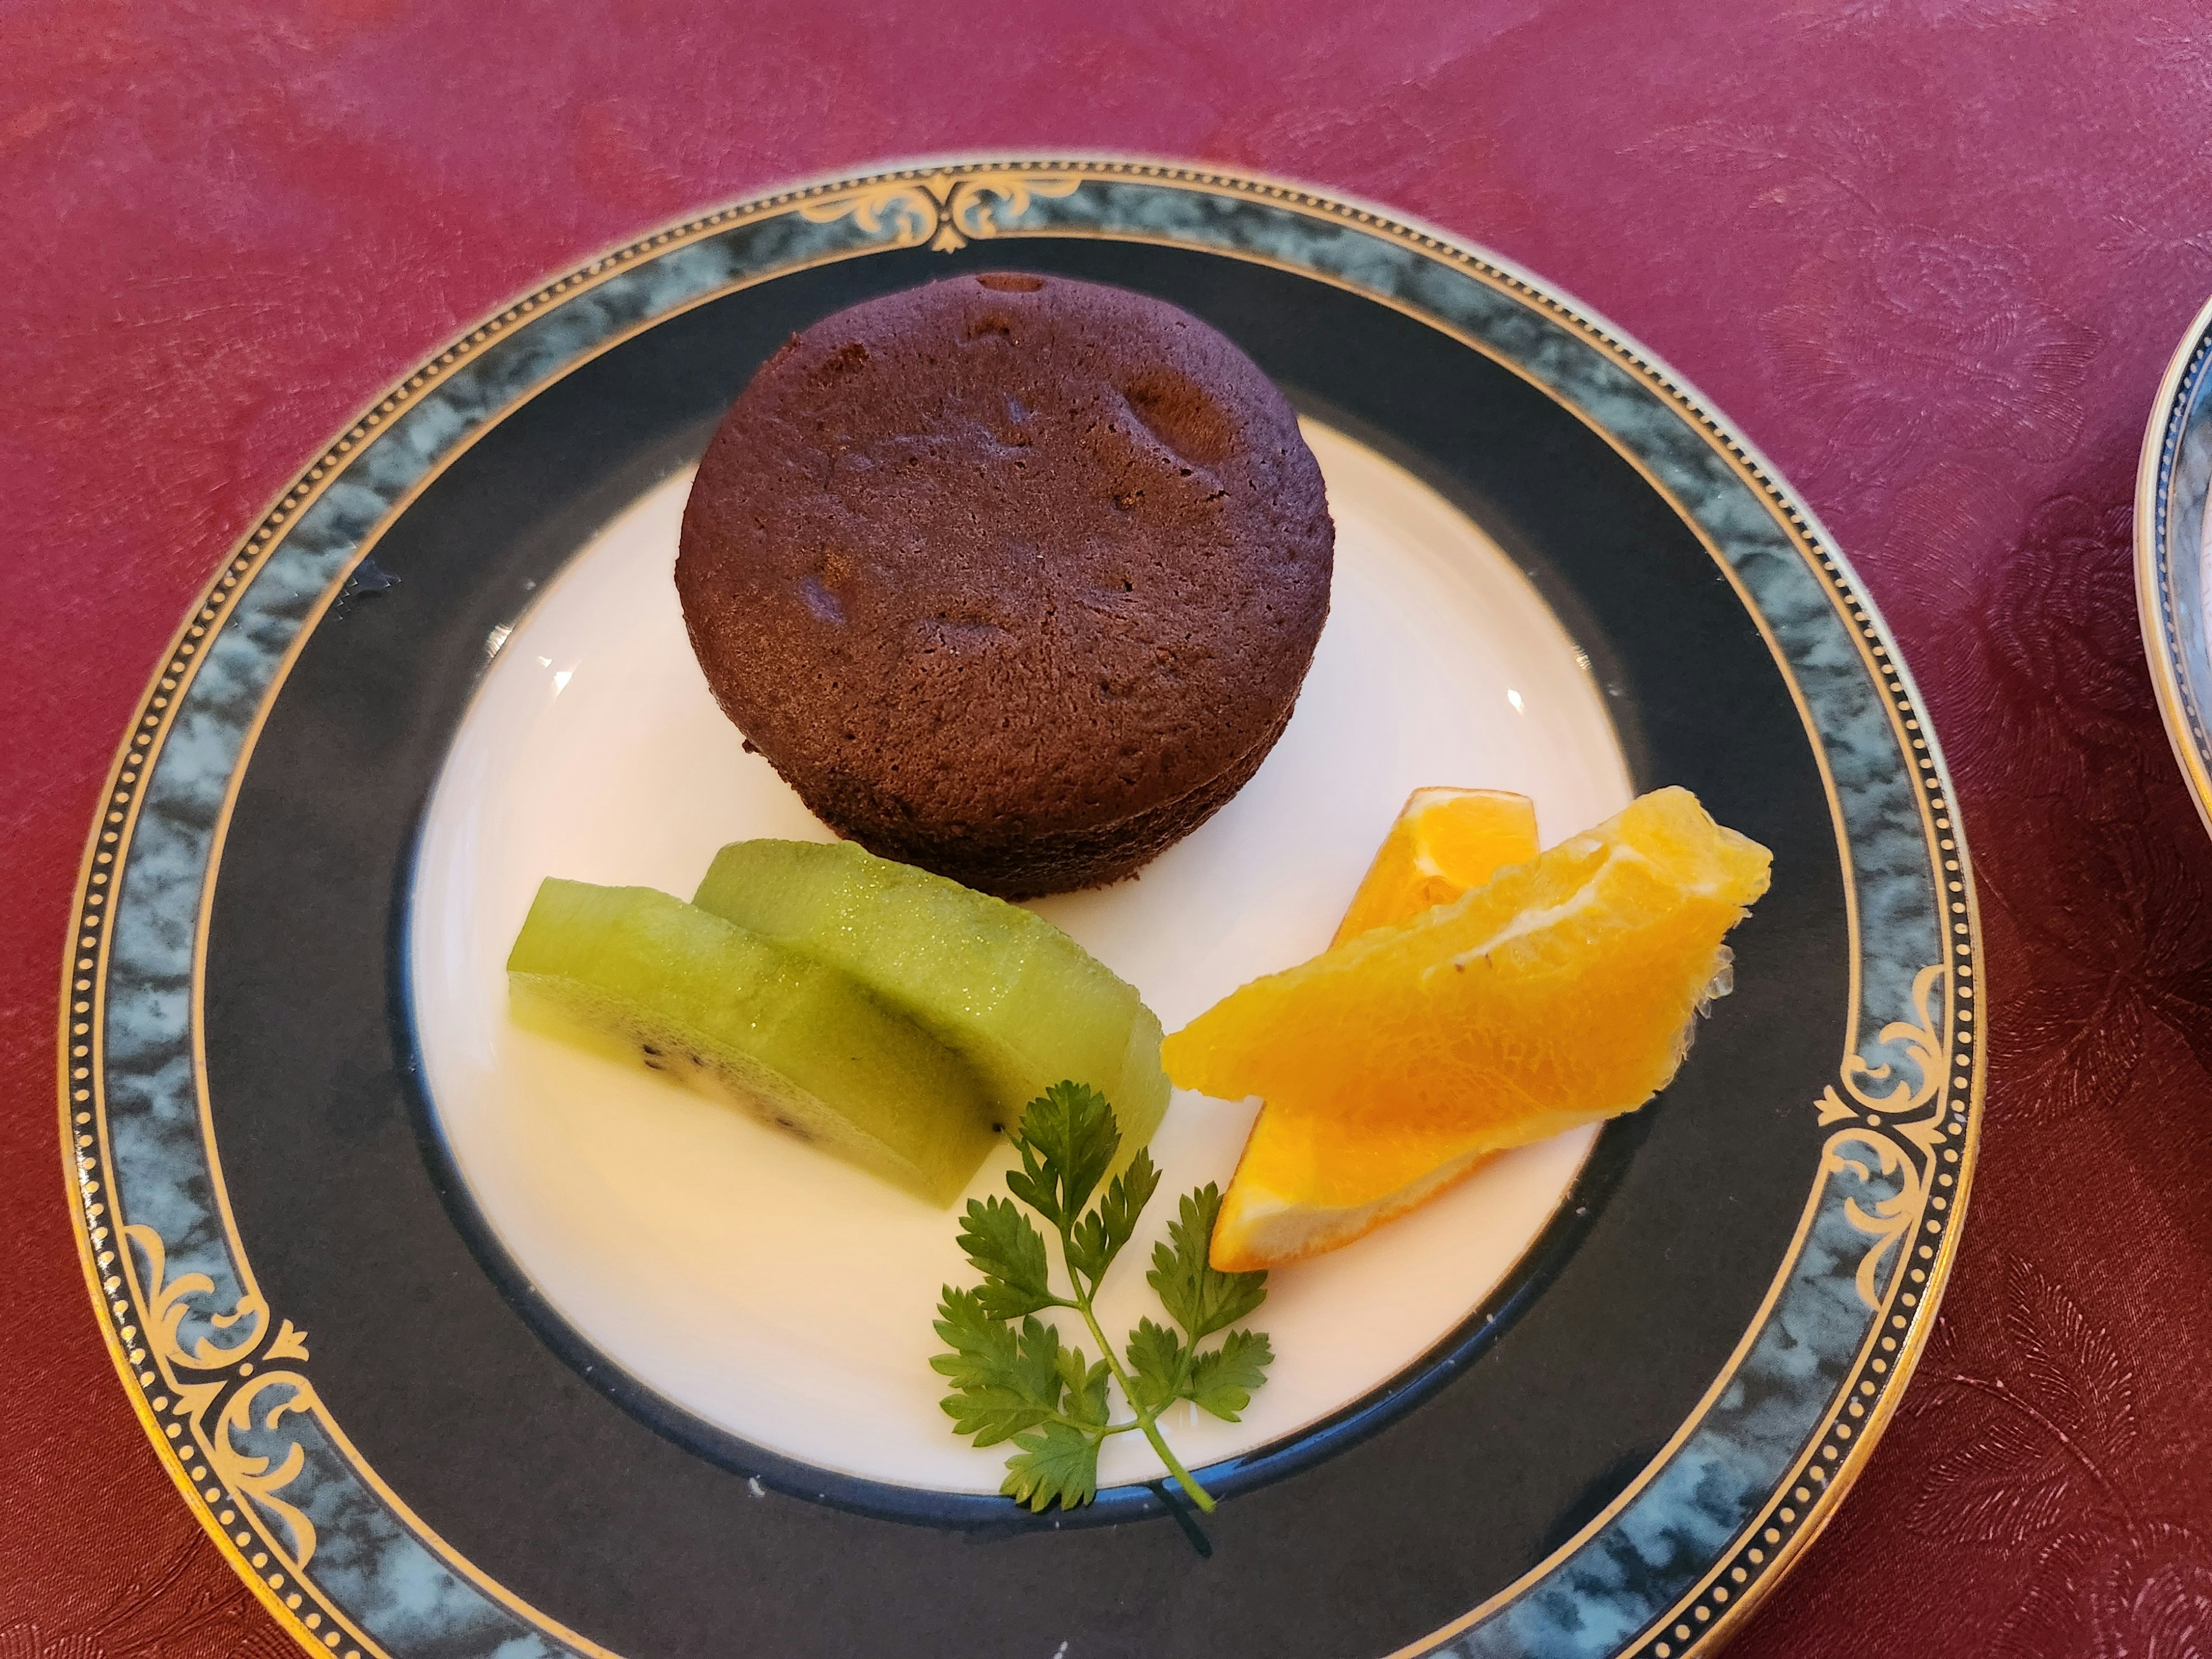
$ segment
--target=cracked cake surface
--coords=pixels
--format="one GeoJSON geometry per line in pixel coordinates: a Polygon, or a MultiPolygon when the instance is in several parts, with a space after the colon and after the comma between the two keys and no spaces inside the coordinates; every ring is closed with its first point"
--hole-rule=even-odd
{"type": "Polygon", "coordinates": [[[1251,776],[1286,724],[1327,614],[1334,538],[1321,474],[1283,392],[1226,337],[1176,306],[1115,288],[1021,272],[985,272],[890,295],[833,314],[793,337],[760,368],[711,440],[685,508],[676,576],[690,640],[720,706],[819,817],[870,849],[1017,898],[1100,884],[1127,876],[1207,817],[1251,776]]]}

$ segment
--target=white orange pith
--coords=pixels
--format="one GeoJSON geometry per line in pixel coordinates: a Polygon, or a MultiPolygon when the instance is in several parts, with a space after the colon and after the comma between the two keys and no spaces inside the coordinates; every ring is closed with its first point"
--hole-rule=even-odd
{"type": "Polygon", "coordinates": [[[1722,939],[1768,884],[1767,849],[1713,823],[1689,793],[1675,787],[1643,797],[1610,821],[1534,857],[1510,863],[1452,902],[1350,938],[1304,965],[1246,984],[1165,1042],[1162,1060],[1176,1084],[1227,1100],[1257,1095],[1267,1103],[1224,1200],[1212,1250],[1215,1266],[1237,1271],[1291,1261],[1341,1245],[1442,1191],[1491,1153],[1637,1108],[1668,1081],[1680,1060],[1692,1018],[1729,961],[1722,939]]]}

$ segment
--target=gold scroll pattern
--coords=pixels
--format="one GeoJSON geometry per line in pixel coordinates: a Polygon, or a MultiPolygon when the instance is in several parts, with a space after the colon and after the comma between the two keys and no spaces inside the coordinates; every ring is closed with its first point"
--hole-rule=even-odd
{"type": "MultiPolygon", "coordinates": [[[[234,1436],[276,1428],[283,1417],[308,1413],[319,1403],[312,1384],[302,1373],[282,1362],[308,1359],[305,1334],[286,1319],[270,1338],[267,1308],[258,1293],[246,1293],[229,1313],[212,1316],[210,1322],[226,1334],[244,1327],[239,1342],[225,1346],[204,1335],[187,1351],[180,1335],[191,1297],[214,1291],[213,1280],[203,1273],[167,1276],[164,1241],[149,1225],[131,1224],[122,1232],[146,1259],[147,1284],[142,1287],[149,1346],[176,1398],[174,1413],[192,1424],[222,1485],[276,1521],[290,1537],[289,1548],[270,1538],[295,1571],[305,1566],[316,1551],[316,1528],[302,1510],[277,1495],[304,1470],[306,1450],[295,1438],[280,1455],[255,1454],[241,1449],[234,1436]]],[[[137,1261],[125,1250],[125,1265],[137,1278],[137,1261]]]]}
{"type": "Polygon", "coordinates": [[[864,233],[891,230],[890,247],[927,245],[934,251],[949,252],[1000,234],[1000,216],[1011,220],[1026,212],[1034,198],[1057,199],[1072,195],[1082,182],[1077,174],[1003,170],[973,173],[934,172],[921,178],[880,181],[811,201],[800,209],[801,216],[813,223],[830,223],[850,216],[864,233]]]}
{"type": "Polygon", "coordinates": [[[1831,1084],[1815,1103],[1820,1126],[1849,1121],[1828,1139],[1823,1150],[1822,1173],[1849,1173],[1869,1187],[1877,1179],[1898,1181],[1897,1192],[1863,1205],[1856,1197],[1846,1201],[1846,1215],[1854,1225],[1874,1238],[1856,1269],[1856,1287],[1867,1307],[1879,1310],[1878,1279],[1884,1258],[1917,1224],[1928,1198],[1929,1176],[1946,1133],[1942,1124],[1946,1105],[1938,1094],[1948,1070],[1948,1042],[1942,1023],[1948,970],[1941,963],[1920,969],[1911,989],[1912,1018],[1883,1026],[1877,1040],[1902,1046],[1917,1078],[1910,1083],[1899,1076],[1884,1093],[1875,1089],[1892,1081],[1895,1068],[1850,1054],[1841,1066],[1842,1094],[1831,1084]]]}

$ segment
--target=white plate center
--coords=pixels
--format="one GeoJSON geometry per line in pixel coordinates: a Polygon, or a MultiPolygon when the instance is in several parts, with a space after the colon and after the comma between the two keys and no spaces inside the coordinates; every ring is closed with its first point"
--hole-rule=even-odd
{"type": "MultiPolygon", "coordinates": [[[[787,1456],[859,1477],[954,1492],[995,1492],[1007,1448],[980,1452],[952,1435],[928,1361],[939,1286],[975,1281],[955,1245],[954,1212],[936,1210],[699,1096],[509,1025],[503,961],[542,878],[656,886],[687,899],[719,846],[753,836],[829,839],[828,833],[716,709],[688,647],[671,575],[688,473],[649,491],[580,553],[500,643],[433,793],[413,899],[409,962],[428,1088],[459,1171],[499,1241],[552,1307],[611,1361],[701,1419],[787,1456]]],[[[1533,796],[1547,843],[1604,819],[1630,799],[1631,781],[1599,690],[1566,634],[1518,569],[1468,519],[1413,476],[1338,432],[1307,422],[1339,531],[1332,611],[1293,720],[1255,778],[1210,822],[1128,883],[1035,906],[1138,987],[1171,1031],[1242,982],[1321,950],[1406,794],[1429,784],[1504,787],[1533,796]]],[[[1277,1272],[1255,1323],[1271,1335],[1277,1362],[1243,1423],[1230,1425],[1179,1407],[1167,1432],[1191,1468],[1291,1436],[1380,1386],[1455,1329],[1512,1267],[1572,1183],[1594,1130],[1501,1157],[1443,1199],[1336,1254],[1277,1272]]],[[[1109,1280],[1101,1314],[1117,1339],[1155,1305],[1142,1272],[1180,1193],[1231,1174],[1251,1110],[1179,1092],[1153,1150],[1165,1177],[1144,1226],[1109,1280]]],[[[1101,1472],[1109,1485],[1161,1473],[1139,1436],[1111,1439],[1101,1472]]],[[[1000,1190],[996,1164],[970,1190],[1000,1190]]]]}

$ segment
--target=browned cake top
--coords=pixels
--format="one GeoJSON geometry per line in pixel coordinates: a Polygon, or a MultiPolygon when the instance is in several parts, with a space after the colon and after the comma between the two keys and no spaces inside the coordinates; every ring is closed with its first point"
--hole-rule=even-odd
{"type": "Polygon", "coordinates": [[[1118,289],[1022,273],[958,276],[859,305],[796,335],[758,371],[708,446],[684,516],[677,576],[690,636],[716,697],[748,738],[823,816],[988,838],[1106,827],[1198,791],[1277,732],[1305,672],[1327,611],[1334,537],[1319,471],[1279,389],[1222,335],[1176,307],[1118,289]]]}

